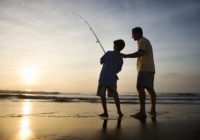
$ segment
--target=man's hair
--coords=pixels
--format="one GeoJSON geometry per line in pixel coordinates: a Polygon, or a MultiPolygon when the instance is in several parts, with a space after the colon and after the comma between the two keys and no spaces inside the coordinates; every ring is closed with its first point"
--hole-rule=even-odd
{"type": "Polygon", "coordinates": [[[139,34],[141,36],[143,36],[143,31],[141,27],[136,27],[132,29],[132,32],[139,34]]]}
{"type": "Polygon", "coordinates": [[[125,42],[121,39],[116,40],[114,41],[114,45],[118,51],[119,51],[123,50],[125,46],[125,42]]]}

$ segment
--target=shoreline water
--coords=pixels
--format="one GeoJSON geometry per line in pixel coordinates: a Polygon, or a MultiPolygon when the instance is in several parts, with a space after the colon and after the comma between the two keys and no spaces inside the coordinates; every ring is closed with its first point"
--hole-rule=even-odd
{"type": "MultiPolygon", "coordinates": [[[[102,111],[101,103],[77,102],[41,102],[31,99],[22,99],[15,101],[8,99],[0,101],[0,139],[5,140],[23,140],[27,139],[50,140],[103,140],[101,139],[110,140],[130,140],[134,139],[147,140],[196,140],[200,139],[200,134],[198,133],[200,120],[200,106],[192,104],[158,104],[157,107],[158,116],[154,119],[148,115],[146,120],[139,121],[129,116],[139,110],[139,104],[122,104],[121,106],[122,110],[125,115],[122,119],[118,119],[115,105],[111,103],[108,103],[108,111],[111,119],[107,120],[102,119],[98,116],[102,111]]],[[[151,106],[147,104],[147,112],[151,106]]]]}
{"type": "MultiPolygon", "coordinates": [[[[97,116],[102,112],[102,108],[99,97],[91,94],[66,94],[54,93],[56,94],[38,93],[30,94],[26,93],[0,93],[0,140],[26,140],[30,139],[45,140],[103,140],[134,140],[132,139],[146,140],[200,140],[200,135],[198,131],[200,128],[200,94],[191,93],[185,94],[158,94],[157,101],[157,112],[158,114],[156,118],[151,118],[151,116],[147,115],[147,119],[143,120],[137,120],[129,116],[139,111],[139,103],[137,95],[120,95],[121,107],[124,116],[122,119],[118,119],[117,111],[114,102],[112,98],[108,98],[108,107],[109,119],[103,119],[97,116]]],[[[147,95],[146,110],[150,110],[149,98],[147,95]]]]}
{"type": "MultiPolygon", "coordinates": [[[[0,100],[6,99],[16,101],[16,100],[25,99],[32,99],[36,101],[40,100],[40,101],[59,102],[82,102],[99,103],[101,99],[94,94],[90,94],[72,93],[50,93],[50,94],[46,92],[37,93],[23,92],[16,92],[18,93],[13,92],[9,92],[7,93],[4,92],[0,93],[0,100]]],[[[196,93],[178,93],[180,94],[173,93],[169,94],[171,93],[164,94],[166,93],[162,93],[157,95],[157,104],[194,104],[199,105],[200,103],[200,94],[196,93]]],[[[127,94],[129,95],[119,95],[120,100],[122,104],[139,104],[138,95],[131,95],[127,94]]],[[[113,98],[106,98],[108,99],[108,103],[114,103],[113,98]]],[[[146,103],[148,104],[150,103],[150,99],[147,93],[147,99],[146,103]]]]}

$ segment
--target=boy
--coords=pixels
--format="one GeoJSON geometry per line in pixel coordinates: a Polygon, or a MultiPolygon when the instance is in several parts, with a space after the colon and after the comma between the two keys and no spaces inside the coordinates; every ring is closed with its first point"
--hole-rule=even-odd
{"type": "Polygon", "coordinates": [[[114,51],[109,51],[105,53],[100,60],[100,63],[104,65],[103,66],[100,75],[98,88],[97,95],[101,97],[102,106],[103,106],[104,113],[103,113],[98,116],[104,117],[108,117],[108,114],[106,102],[106,89],[108,93],[108,97],[112,97],[114,98],[117,109],[119,116],[120,117],[124,116],[123,115],[120,108],[120,103],[117,90],[117,79],[118,81],[117,73],[120,72],[123,64],[123,60],[121,54],[120,55],[121,50],[125,47],[125,43],[123,40],[119,39],[114,41],[114,51]]]}

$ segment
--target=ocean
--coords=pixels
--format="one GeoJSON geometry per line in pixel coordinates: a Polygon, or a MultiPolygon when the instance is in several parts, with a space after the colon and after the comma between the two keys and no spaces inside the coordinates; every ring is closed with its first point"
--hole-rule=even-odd
{"type": "Polygon", "coordinates": [[[25,92],[19,91],[13,92],[0,92],[0,140],[23,140],[27,139],[50,140],[93,140],[112,139],[119,140],[123,139],[133,140],[131,139],[152,140],[158,139],[167,140],[183,140],[181,139],[190,140],[199,140],[199,132],[198,134],[200,118],[200,94],[196,93],[159,93],[157,96],[157,106],[156,104],[157,117],[152,117],[148,112],[150,111],[151,107],[149,96],[147,96],[146,105],[147,118],[144,120],[137,120],[130,116],[138,112],[140,107],[138,97],[138,95],[130,93],[120,95],[121,109],[124,115],[123,118],[119,119],[116,107],[112,98],[108,98],[108,105],[107,103],[109,118],[102,118],[98,116],[103,110],[100,102],[100,98],[95,95],[95,93],[91,94],[80,93],[36,92],[25,92]]]}
{"type": "MultiPolygon", "coordinates": [[[[24,99],[30,99],[31,101],[48,102],[61,102],[65,103],[70,102],[76,103],[74,102],[80,102],[99,103],[101,99],[94,94],[78,93],[69,93],[49,92],[15,92],[9,93],[3,92],[1,93],[0,94],[0,100],[9,100],[15,102],[20,101],[24,99]]],[[[157,94],[157,104],[193,104],[200,105],[200,93],[161,93],[157,94]]],[[[138,95],[127,93],[128,94],[119,95],[120,100],[121,104],[139,104],[138,95]]],[[[147,95],[146,104],[150,104],[150,99],[148,93],[147,95]]],[[[114,103],[114,100],[111,98],[107,98],[108,103],[114,103]]]]}

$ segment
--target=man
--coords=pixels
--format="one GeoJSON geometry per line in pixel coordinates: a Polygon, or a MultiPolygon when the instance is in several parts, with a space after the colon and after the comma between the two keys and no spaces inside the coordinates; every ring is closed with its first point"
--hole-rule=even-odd
{"type": "Polygon", "coordinates": [[[135,53],[127,54],[122,54],[122,57],[125,58],[137,58],[137,69],[138,73],[137,82],[137,90],[139,94],[140,107],[140,111],[137,113],[131,116],[139,119],[144,118],[146,118],[145,102],[146,96],[145,89],[149,92],[151,99],[151,104],[152,104],[150,113],[152,116],[156,116],[156,95],[153,84],[154,84],[154,80],[155,68],[154,63],[153,52],[151,44],[149,40],[144,37],[143,36],[143,32],[141,27],[136,27],[132,29],[132,37],[138,44],[138,49],[135,53]]]}

